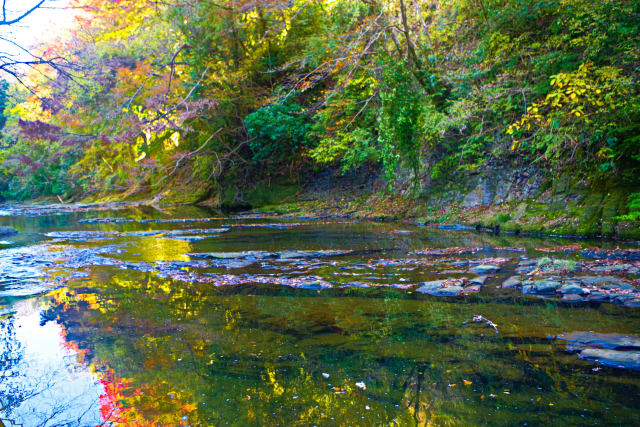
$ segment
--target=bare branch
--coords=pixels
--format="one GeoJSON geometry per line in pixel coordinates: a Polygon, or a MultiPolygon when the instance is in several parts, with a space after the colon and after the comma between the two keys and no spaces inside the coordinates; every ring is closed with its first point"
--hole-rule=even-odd
{"type": "Polygon", "coordinates": [[[20,21],[32,13],[37,9],[41,7],[46,0],[41,0],[31,8],[26,11],[21,15],[13,19],[7,19],[6,14],[6,0],[3,0],[2,11],[4,19],[0,20],[0,25],[11,25],[16,23],[20,21]]]}

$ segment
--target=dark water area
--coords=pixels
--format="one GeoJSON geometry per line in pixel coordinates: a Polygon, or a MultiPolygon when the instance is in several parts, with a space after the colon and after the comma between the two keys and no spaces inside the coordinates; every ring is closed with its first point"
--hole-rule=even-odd
{"type": "Polygon", "coordinates": [[[0,238],[0,419],[6,425],[43,426],[148,425],[185,426],[211,425],[355,426],[600,425],[633,426],[640,425],[640,323],[640,262],[634,242],[532,238],[463,231],[430,229],[409,224],[364,222],[333,218],[292,218],[264,215],[228,215],[192,207],[159,209],[118,206],[110,208],[0,207],[0,226],[15,227],[19,234],[0,238]]]}

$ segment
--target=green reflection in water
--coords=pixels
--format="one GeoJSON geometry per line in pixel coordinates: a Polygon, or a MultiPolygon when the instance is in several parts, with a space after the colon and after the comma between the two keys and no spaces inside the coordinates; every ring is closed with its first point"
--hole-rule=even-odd
{"type": "MultiPolygon", "coordinates": [[[[476,295],[448,301],[390,288],[350,288],[309,291],[268,285],[216,287],[209,283],[175,282],[133,270],[89,265],[78,269],[89,277],[73,279],[69,285],[37,299],[43,306],[42,321],[59,323],[69,348],[78,350],[78,363],[88,365],[101,379],[106,391],[100,401],[101,413],[116,424],[143,425],[517,425],[640,425],[640,372],[600,368],[565,352],[564,344],[547,337],[573,331],[639,333],[640,312],[609,304],[574,307],[523,296],[517,291],[495,290],[495,284],[512,274],[515,263],[510,263],[476,295]],[[479,326],[462,324],[478,313],[498,323],[500,334],[479,326]]],[[[161,212],[143,209],[45,216],[0,218],[0,225],[16,226],[26,236],[15,245],[26,245],[47,240],[51,245],[89,247],[115,244],[123,247],[123,253],[104,255],[127,263],[190,259],[188,253],[244,250],[391,249],[383,253],[343,257],[338,264],[325,263],[303,274],[316,275],[333,282],[409,283],[468,274],[465,267],[462,272],[439,275],[446,267],[435,265],[407,270],[387,265],[370,273],[367,266],[342,271],[339,266],[365,264],[372,258],[406,258],[415,249],[461,246],[526,247],[528,256],[541,256],[536,247],[567,244],[567,240],[428,230],[405,224],[310,224],[283,229],[237,227],[214,238],[191,242],[146,236],[121,236],[106,240],[52,242],[38,233],[79,230],[127,232],[217,227],[249,223],[283,222],[287,219],[220,219],[197,223],[137,222],[115,223],[79,223],[82,218],[122,216],[137,220],[217,216],[211,212],[188,209],[161,212]],[[396,228],[408,229],[410,234],[393,234],[396,228]]],[[[234,270],[209,269],[217,273],[293,275],[297,265],[276,271],[258,263],[234,270]]],[[[488,251],[465,257],[506,256],[517,259],[522,253],[488,251]]],[[[615,242],[583,242],[583,246],[615,247],[615,242]]],[[[10,311],[14,300],[8,297],[0,300],[0,309],[10,311]]],[[[60,276],[77,273],[72,269],[57,271],[60,276]]],[[[554,254],[559,258],[575,258],[576,254],[554,254]]]]}
{"type": "Polygon", "coordinates": [[[609,305],[594,308],[568,309],[541,301],[524,304],[502,303],[480,298],[466,304],[424,298],[393,290],[354,290],[329,294],[261,286],[222,288],[161,280],[151,275],[128,273],[107,282],[57,293],[44,316],[64,324],[67,339],[88,351],[88,362],[111,381],[121,380],[121,391],[112,404],[118,408],[112,416],[135,423],[188,424],[335,425],[531,425],[552,424],[559,419],[571,424],[636,425],[639,421],[640,374],[632,371],[592,370],[595,365],[579,361],[576,356],[565,353],[563,344],[546,337],[572,330],[636,332],[639,318],[632,310],[609,305]],[[462,326],[473,314],[483,314],[499,324],[501,335],[476,325],[462,326]]]}

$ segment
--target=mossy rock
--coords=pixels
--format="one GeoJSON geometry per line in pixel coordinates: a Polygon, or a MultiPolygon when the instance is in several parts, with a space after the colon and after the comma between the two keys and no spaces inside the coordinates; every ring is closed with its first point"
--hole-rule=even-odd
{"type": "Polygon", "coordinates": [[[300,187],[296,182],[289,180],[282,180],[278,181],[275,181],[269,184],[260,184],[250,189],[244,191],[243,201],[245,202],[254,208],[261,207],[268,205],[277,205],[285,202],[294,196],[300,191],[300,187]]]}

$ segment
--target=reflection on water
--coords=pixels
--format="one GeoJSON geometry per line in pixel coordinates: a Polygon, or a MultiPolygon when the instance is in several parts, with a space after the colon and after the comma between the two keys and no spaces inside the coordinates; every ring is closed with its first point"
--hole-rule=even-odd
{"type": "MultiPolygon", "coordinates": [[[[507,277],[524,254],[484,250],[468,255],[449,254],[446,262],[412,260],[411,250],[435,247],[524,247],[530,252],[534,247],[565,242],[476,234],[427,232],[416,228],[409,234],[394,233],[393,224],[322,224],[281,229],[269,227],[237,227],[216,237],[193,242],[163,238],[161,230],[184,229],[183,223],[78,223],[82,215],[68,214],[15,220],[36,233],[82,230],[156,233],[145,235],[118,235],[112,238],[53,242],[43,234],[5,256],[16,262],[15,251],[28,252],[45,244],[63,250],[50,254],[36,276],[55,274],[57,286],[35,296],[0,294],[0,308],[7,313],[0,323],[0,418],[28,425],[303,425],[558,425],[640,425],[640,372],[599,366],[565,352],[565,343],[549,338],[569,331],[639,333],[640,310],[609,304],[568,305],[496,289],[497,279],[490,279],[477,295],[445,299],[426,296],[392,284],[410,284],[435,278],[468,276],[469,260],[510,257],[499,275],[507,277]],[[315,259],[266,259],[193,264],[188,254],[245,251],[319,250],[357,250],[353,254],[315,259]],[[325,289],[293,289],[283,279],[313,275],[334,287],[325,289]],[[171,266],[187,280],[173,280],[158,272],[156,261],[177,261],[171,266]],[[243,279],[242,285],[213,286],[223,272],[243,279]],[[497,322],[500,334],[480,323],[466,322],[477,314],[497,322]],[[196,275],[215,281],[188,280],[196,275]]],[[[148,218],[138,212],[129,218],[148,218]]]]}
{"type": "Polygon", "coordinates": [[[63,327],[55,322],[41,323],[41,307],[39,302],[26,300],[15,305],[16,312],[14,316],[4,322],[1,328],[2,339],[0,354],[0,366],[2,370],[0,381],[0,405],[3,410],[2,418],[26,425],[95,425],[100,423],[102,419],[98,404],[103,388],[86,365],[79,363],[78,354],[73,348],[74,344],[64,340],[63,327]]]}

